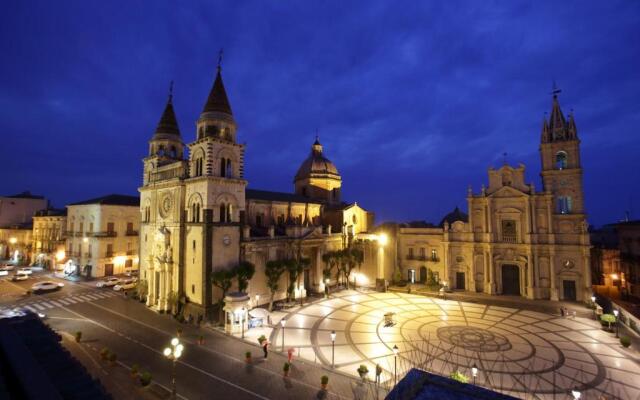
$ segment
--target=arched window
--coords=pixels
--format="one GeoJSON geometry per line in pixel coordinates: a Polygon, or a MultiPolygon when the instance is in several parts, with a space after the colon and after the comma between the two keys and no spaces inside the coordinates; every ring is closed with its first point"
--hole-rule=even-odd
{"type": "Polygon", "coordinates": [[[557,199],[557,212],[563,214],[567,214],[571,213],[572,209],[572,198],[569,196],[559,196],[557,199]]]}
{"type": "Polygon", "coordinates": [[[157,152],[157,155],[162,156],[165,154],[165,150],[163,145],[160,145],[157,152]]]}
{"type": "Polygon", "coordinates": [[[232,164],[230,159],[227,159],[226,161],[225,176],[227,177],[231,177],[233,176],[232,171],[232,164]]]}
{"type": "Polygon", "coordinates": [[[194,172],[193,176],[195,177],[204,175],[203,174],[203,158],[201,157],[197,157],[194,161],[194,172]]]}
{"type": "Polygon", "coordinates": [[[225,158],[221,158],[220,163],[220,176],[222,177],[226,177],[227,167],[226,159],[225,158]]]}
{"type": "Polygon", "coordinates": [[[170,156],[174,158],[177,156],[177,150],[175,146],[171,146],[170,156]]]}
{"type": "Polygon", "coordinates": [[[257,214],[255,218],[256,220],[256,226],[258,227],[262,227],[263,219],[263,217],[260,213],[258,216],[257,214]]]}
{"type": "Polygon", "coordinates": [[[191,209],[192,215],[192,222],[196,222],[194,223],[200,222],[200,212],[201,210],[200,205],[199,203],[195,203],[193,204],[192,205],[192,211],[191,209]]]}
{"type": "Polygon", "coordinates": [[[568,168],[567,167],[567,153],[563,151],[561,151],[556,154],[556,168],[560,170],[568,168]]]}

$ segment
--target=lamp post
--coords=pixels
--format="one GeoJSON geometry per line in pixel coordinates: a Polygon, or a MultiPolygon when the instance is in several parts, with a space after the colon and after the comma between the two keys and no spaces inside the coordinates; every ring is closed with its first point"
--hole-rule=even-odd
{"type": "Polygon", "coordinates": [[[574,400],[579,400],[581,397],[581,393],[576,386],[571,392],[572,395],[574,400]]]}
{"type": "Polygon", "coordinates": [[[286,319],[283,317],[280,321],[281,326],[282,330],[282,350],[284,353],[285,349],[285,338],[284,340],[285,331],[286,319]]]}
{"type": "Polygon", "coordinates": [[[394,345],[393,349],[394,359],[394,386],[397,385],[397,357],[399,349],[398,349],[397,345],[394,345]]]}
{"type": "Polygon", "coordinates": [[[259,306],[259,302],[260,296],[258,293],[255,297],[256,298],[256,302],[254,308],[259,306]]]}
{"type": "Polygon", "coordinates": [[[242,326],[242,331],[241,338],[244,339],[244,334],[245,328],[244,330],[245,324],[245,319],[246,309],[244,306],[242,309],[241,319],[240,317],[240,322],[242,326]]]}
{"type": "Polygon", "coordinates": [[[596,312],[596,308],[597,308],[595,300],[596,300],[596,296],[594,295],[592,295],[591,298],[593,309],[593,313],[594,319],[597,319],[596,312]]]}
{"type": "Polygon", "coordinates": [[[332,368],[335,368],[335,344],[336,334],[335,330],[331,332],[332,350],[332,368]]]}
{"type": "Polygon", "coordinates": [[[474,363],[471,368],[473,379],[473,384],[476,385],[476,379],[478,371],[478,369],[475,363],[474,363]]]}
{"type": "Polygon", "coordinates": [[[619,311],[618,309],[614,309],[613,312],[615,317],[616,331],[616,338],[619,338],[619,323],[618,321],[619,311]]]}
{"type": "Polygon", "coordinates": [[[175,399],[177,398],[176,382],[175,370],[176,362],[180,357],[184,348],[184,346],[180,343],[178,338],[174,338],[170,341],[171,346],[164,349],[164,354],[172,363],[172,398],[175,399]]]}
{"type": "Polygon", "coordinates": [[[330,278],[326,278],[325,281],[325,297],[328,298],[329,296],[329,290],[328,286],[330,282],[330,278]]]}

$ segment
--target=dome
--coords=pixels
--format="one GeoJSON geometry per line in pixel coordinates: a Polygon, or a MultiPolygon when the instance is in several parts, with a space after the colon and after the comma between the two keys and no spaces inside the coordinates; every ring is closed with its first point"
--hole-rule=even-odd
{"type": "Polygon", "coordinates": [[[443,227],[445,222],[446,222],[451,225],[452,224],[457,221],[468,222],[468,215],[460,210],[457,206],[456,206],[454,210],[446,215],[444,216],[439,225],[439,226],[443,227]]]}
{"type": "Polygon", "coordinates": [[[340,176],[335,164],[322,155],[322,147],[317,138],[312,147],[311,153],[307,159],[300,166],[295,176],[295,180],[305,179],[313,175],[333,175],[339,178],[340,176]]]}

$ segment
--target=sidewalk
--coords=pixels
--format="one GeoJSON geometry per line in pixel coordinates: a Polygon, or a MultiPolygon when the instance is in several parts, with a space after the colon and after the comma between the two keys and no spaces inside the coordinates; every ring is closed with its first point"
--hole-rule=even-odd
{"type": "Polygon", "coordinates": [[[100,381],[108,392],[112,395],[114,400],[160,400],[169,399],[171,395],[170,391],[157,383],[153,382],[146,388],[141,386],[137,378],[133,378],[130,373],[130,367],[118,361],[115,365],[111,365],[107,362],[100,359],[99,350],[90,343],[77,343],[73,337],[69,334],[64,332],[58,332],[63,336],[62,344],[88,371],[92,376],[100,381]]]}
{"type": "MultiPolygon", "coordinates": [[[[503,307],[522,308],[528,310],[557,315],[561,306],[572,312],[576,311],[576,317],[593,318],[593,310],[587,308],[583,304],[575,302],[544,300],[539,299],[535,300],[530,300],[519,296],[493,295],[489,295],[484,293],[464,292],[455,292],[445,293],[445,299],[471,303],[476,303],[503,307]]],[[[437,292],[430,291],[415,285],[411,287],[411,294],[423,295],[428,297],[441,298],[443,297],[437,292]]],[[[388,291],[399,293],[408,293],[408,287],[403,287],[391,286],[388,291]]]]}

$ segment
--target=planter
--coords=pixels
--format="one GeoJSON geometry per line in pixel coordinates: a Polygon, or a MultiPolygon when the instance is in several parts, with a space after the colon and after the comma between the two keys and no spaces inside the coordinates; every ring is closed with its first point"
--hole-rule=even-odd
{"type": "Polygon", "coordinates": [[[326,390],[327,386],[327,384],[321,384],[321,386],[322,390],[326,390]]]}

